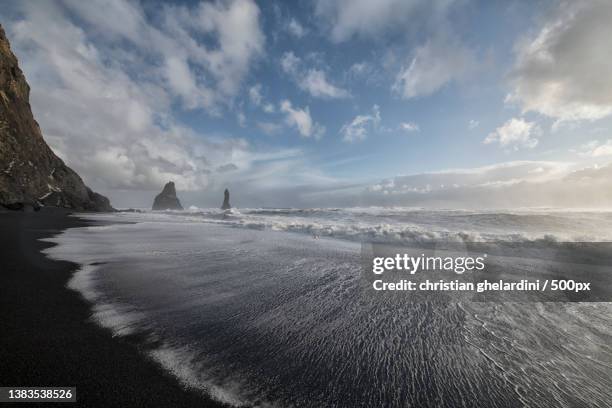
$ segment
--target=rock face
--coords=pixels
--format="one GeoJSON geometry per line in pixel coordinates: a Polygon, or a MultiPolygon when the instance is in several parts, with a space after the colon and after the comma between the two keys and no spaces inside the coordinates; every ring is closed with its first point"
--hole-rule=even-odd
{"type": "Polygon", "coordinates": [[[3,30],[0,25],[0,207],[11,209],[37,208],[41,206],[57,206],[79,211],[114,211],[107,198],[94,192],[86,186],[78,174],[71,169],[57,156],[53,152],[44,140],[39,127],[32,114],[29,102],[29,87],[13,53],[3,30]]]}
{"type": "Polygon", "coordinates": [[[231,206],[229,201],[230,197],[230,194],[228,189],[225,189],[224,194],[224,200],[222,205],[221,208],[222,209],[224,210],[231,209],[231,206]]]}
{"type": "Polygon", "coordinates": [[[177,196],[174,182],[170,181],[164,187],[161,193],[156,196],[152,208],[154,210],[182,210],[183,208],[177,196]]]}

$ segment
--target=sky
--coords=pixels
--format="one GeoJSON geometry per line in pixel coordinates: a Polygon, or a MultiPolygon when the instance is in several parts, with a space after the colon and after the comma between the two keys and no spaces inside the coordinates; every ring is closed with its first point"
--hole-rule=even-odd
{"type": "Polygon", "coordinates": [[[56,0],[46,2],[7,0],[0,10],[0,19],[31,88],[31,105],[48,143],[92,188],[108,196],[116,207],[147,207],[168,180],[175,182],[184,206],[215,207],[221,204],[225,187],[230,189],[233,205],[240,207],[321,207],[385,205],[454,208],[567,207],[612,207],[612,75],[612,2],[605,0],[563,1],[541,0],[480,1],[460,0],[316,0],[304,2],[237,0],[197,1],[56,0]]]}

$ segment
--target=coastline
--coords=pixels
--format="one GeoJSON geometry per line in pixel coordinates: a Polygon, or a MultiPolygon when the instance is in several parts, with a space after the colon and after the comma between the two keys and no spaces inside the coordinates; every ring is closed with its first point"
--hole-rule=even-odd
{"type": "Polygon", "coordinates": [[[194,390],[186,389],[178,380],[149,358],[139,349],[135,340],[129,336],[113,337],[111,331],[100,327],[92,321],[90,305],[77,293],[67,288],[66,284],[78,267],[75,263],[48,259],[41,251],[53,245],[39,240],[53,236],[65,229],[86,226],[95,224],[64,212],[52,211],[36,213],[0,212],[0,254],[2,261],[0,277],[0,376],[3,386],[75,386],[77,390],[77,405],[92,407],[122,406],[145,407],[221,407],[225,406],[194,390]]]}

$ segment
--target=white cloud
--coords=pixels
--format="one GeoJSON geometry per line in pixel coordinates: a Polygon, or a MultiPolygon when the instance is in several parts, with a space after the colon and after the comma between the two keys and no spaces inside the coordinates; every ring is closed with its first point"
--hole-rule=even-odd
{"type": "Polygon", "coordinates": [[[352,121],[344,124],[340,130],[344,141],[350,143],[365,140],[370,130],[375,130],[379,126],[381,119],[379,105],[374,105],[372,109],[372,114],[356,116],[352,121]]]}
{"type": "Polygon", "coordinates": [[[315,68],[311,68],[306,70],[301,68],[301,59],[291,51],[284,53],[281,59],[281,66],[284,72],[290,75],[292,79],[296,82],[299,88],[307,92],[313,97],[333,99],[344,98],[350,97],[350,93],[346,90],[336,86],[329,82],[325,72],[315,68]]]}
{"type": "Polygon", "coordinates": [[[537,138],[540,134],[540,130],[536,123],[526,121],[521,118],[512,118],[487,136],[484,141],[485,144],[498,143],[503,147],[518,149],[522,147],[527,148],[534,148],[539,143],[537,138]]]}
{"type": "Polygon", "coordinates": [[[593,157],[597,157],[608,156],[612,155],[612,141],[608,140],[607,142],[596,147],[591,151],[590,155],[593,157]]]}
{"type": "Polygon", "coordinates": [[[596,158],[608,156],[612,156],[612,140],[608,140],[602,143],[598,141],[592,141],[582,145],[580,148],[578,153],[582,156],[596,158]]]}
{"type": "Polygon", "coordinates": [[[288,125],[296,128],[301,136],[306,137],[313,137],[318,138],[322,137],[325,132],[325,127],[313,121],[308,107],[302,109],[293,107],[290,101],[286,100],[283,100],[280,105],[280,111],[286,114],[285,120],[288,125]]]}
{"type": "Polygon", "coordinates": [[[208,108],[212,113],[216,113],[215,102],[216,104],[214,91],[203,85],[198,85],[194,75],[189,67],[188,63],[185,59],[174,57],[167,57],[163,71],[165,77],[170,91],[172,91],[173,95],[181,99],[185,108],[189,109],[204,108],[208,108]]]}
{"type": "Polygon", "coordinates": [[[474,57],[471,51],[459,43],[445,36],[437,36],[417,48],[407,67],[403,67],[398,74],[392,89],[406,99],[429,95],[434,93],[450,82],[464,77],[473,65],[474,57]]]}
{"type": "Polygon", "coordinates": [[[402,122],[399,127],[400,127],[400,129],[406,132],[416,132],[420,131],[420,129],[419,125],[414,122],[402,122]]]}
{"type": "Polygon", "coordinates": [[[300,38],[306,35],[307,31],[295,18],[291,18],[287,26],[287,29],[289,33],[298,38],[300,38]]]}
{"type": "Polygon", "coordinates": [[[190,11],[184,8],[178,12],[183,18],[177,17],[178,23],[191,24],[196,32],[207,35],[215,35],[220,46],[215,49],[204,48],[200,45],[195,51],[202,53],[195,60],[202,59],[220,83],[219,88],[226,93],[231,95],[235,94],[243,77],[247,72],[253,57],[262,53],[265,39],[259,23],[259,7],[251,0],[234,0],[222,2],[208,3],[204,2],[200,3],[196,14],[190,19],[185,17],[183,13],[190,11]]]}
{"type": "Polygon", "coordinates": [[[267,102],[262,94],[262,85],[258,83],[250,87],[248,91],[248,95],[251,102],[254,106],[260,107],[263,111],[267,113],[272,113],[276,111],[273,104],[267,102]]]}
{"type": "Polygon", "coordinates": [[[306,91],[315,97],[324,98],[346,98],[350,96],[350,93],[346,90],[333,85],[328,81],[324,72],[316,69],[309,69],[299,81],[298,84],[300,88],[306,91]]]}
{"type": "Polygon", "coordinates": [[[396,196],[408,195],[433,196],[441,194],[454,199],[462,198],[463,195],[468,195],[470,190],[481,189],[486,193],[501,187],[507,187],[524,183],[542,183],[561,178],[570,172],[571,164],[560,162],[515,161],[474,168],[453,169],[436,172],[426,173],[395,177],[367,187],[368,191],[381,193],[396,196]]]}
{"type": "Polygon", "coordinates": [[[421,206],[429,208],[508,208],[543,207],[566,208],[609,208],[612,204],[612,191],[608,188],[612,173],[612,165],[583,167],[579,164],[567,162],[541,161],[514,161],[476,168],[460,169],[395,177],[378,183],[365,186],[359,198],[360,205],[402,205],[421,206]]]}
{"type": "Polygon", "coordinates": [[[257,84],[249,88],[249,97],[252,103],[256,106],[260,106],[262,102],[263,98],[261,94],[261,90],[262,88],[261,84],[257,84]]]}
{"type": "MultiPolygon", "coordinates": [[[[385,203],[422,202],[446,205],[451,202],[461,205],[468,204],[482,207],[483,200],[487,200],[494,196],[495,203],[501,203],[509,198],[505,194],[497,196],[500,192],[505,192],[511,189],[537,189],[538,185],[561,179],[571,173],[571,163],[554,162],[516,161],[475,168],[457,169],[395,177],[366,187],[367,195],[366,201],[370,203],[380,203],[381,198],[385,203]]],[[[514,201],[521,201],[522,197],[514,197],[514,201]]],[[[506,205],[511,202],[506,201],[506,205]]]]}
{"type": "Polygon", "coordinates": [[[349,72],[350,76],[355,77],[361,77],[368,74],[368,73],[372,71],[372,67],[371,67],[370,63],[366,62],[367,61],[363,61],[361,62],[352,64],[350,68],[349,67],[349,72]]]}
{"type": "MultiPolygon", "coordinates": [[[[79,18],[84,26],[77,27],[96,37],[96,47],[100,46],[100,40],[109,48],[105,51],[119,64],[147,63],[147,74],[163,76],[168,85],[168,89],[181,99],[187,109],[204,108],[216,113],[219,104],[225,104],[238,92],[240,84],[255,57],[262,55],[265,39],[259,23],[259,9],[253,0],[229,0],[210,3],[202,2],[191,7],[179,6],[164,6],[153,18],[149,17],[138,3],[121,0],[111,2],[96,0],[87,2],[66,0],[64,10],[58,3],[52,12],[58,19],[65,19],[69,13],[79,18]],[[209,45],[200,40],[203,36],[213,38],[213,45],[209,45]],[[135,50],[127,51],[129,45],[134,46],[135,50]],[[149,21],[156,17],[155,23],[149,21]]],[[[29,4],[24,8],[32,8],[29,4]]]]}
{"type": "Polygon", "coordinates": [[[476,120],[472,119],[468,121],[468,128],[471,130],[477,128],[479,126],[480,122],[476,120]]]}
{"type": "Polygon", "coordinates": [[[285,73],[292,74],[296,72],[301,61],[301,59],[295,55],[292,51],[288,51],[283,54],[281,58],[281,67],[285,73]]]}
{"type": "Polygon", "coordinates": [[[513,73],[512,88],[508,101],[518,102],[524,111],[534,111],[562,121],[573,120],[596,120],[612,114],[612,69],[612,58],[610,58],[610,38],[612,38],[612,2],[596,0],[579,2],[562,1],[558,9],[537,34],[517,45],[516,61],[513,73]]]}
{"type": "Polygon", "coordinates": [[[383,32],[395,29],[405,30],[407,26],[413,26],[417,24],[424,24],[429,21],[439,19],[445,14],[452,0],[380,0],[376,1],[366,0],[317,0],[315,10],[315,14],[326,21],[329,28],[332,41],[339,42],[349,40],[352,36],[371,37],[378,36],[383,32]]]}
{"type": "Polygon", "coordinates": [[[384,70],[388,70],[390,67],[385,66],[385,64],[382,60],[379,65],[374,63],[375,62],[361,61],[352,64],[344,73],[344,78],[346,82],[359,86],[368,85],[373,85],[380,86],[388,82],[388,73],[384,70]]]}
{"type": "Polygon", "coordinates": [[[177,105],[188,108],[207,105],[211,109],[234,94],[253,57],[263,49],[263,37],[259,29],[257,5],[250,1],[242,0],[202,4],[189,9],[172,7],[160,9],[154,26],[138,3],[124,1],[104,2],[17,2],[10,5],[20,20],[4,19],[3,23],[31,87],[31,102],[34,113],[50,146],[94,188],[107,192],[124,189],[156,191],[169,180],[174,180],[181,191],[201,190],[216,183],[212,170],[227,163],[233,163],[242,171],[254,173],[260,169],[258,159],[262,156],[243,139],[214,137],[196,132],[177,121],[173,108],[177,105]],[[216,45],[202,45],[187,31],[214,37],[216,45]],[[178,21],[198,23],[196,28],[187,24],[176,32],[174,24],[178,21]]]}

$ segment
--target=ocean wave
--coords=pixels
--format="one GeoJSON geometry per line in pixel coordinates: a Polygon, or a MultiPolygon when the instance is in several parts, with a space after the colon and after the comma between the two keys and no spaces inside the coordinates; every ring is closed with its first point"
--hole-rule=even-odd
{"type": "Polygon", "coordinates": [[[128,215],[142,221],[185,222],[206,222],[232,227],[308,234],[314,237],[328,237],[361,242],[402,243],[421,243],[445,241],[458,242],[525,242],[540,241],[552,243],[566,241],[582,242],[610,241],[612,237],[612,217],[607,213],[572,213],[566,214],[550,213],[515,213],[469,212],[462,210],[435,211],[411,208],[376,208],[327,209],[316,208],[308,209],[233,209],[229,211],[196,208],[186,211],[149,212],[128,215]]]}

